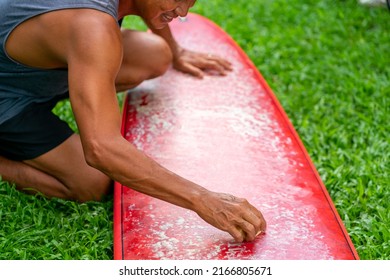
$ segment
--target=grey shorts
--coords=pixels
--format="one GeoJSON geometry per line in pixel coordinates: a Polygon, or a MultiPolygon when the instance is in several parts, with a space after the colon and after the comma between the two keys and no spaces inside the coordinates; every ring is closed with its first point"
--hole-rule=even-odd
{"type": "Polygon", "coordinates": [[[74,133],[67,123],[59,119],[52,111],[58,100],[58,99],[47,102],[31,105],[19,114],[0,125],[0,155],[9,159],[19,161],[33,159],[53,149],[62,143],[74,133]]]}

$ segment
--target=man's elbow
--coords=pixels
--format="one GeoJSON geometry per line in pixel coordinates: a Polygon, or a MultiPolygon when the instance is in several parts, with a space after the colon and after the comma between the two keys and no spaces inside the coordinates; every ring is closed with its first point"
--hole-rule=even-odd
{"type": "Polygon", "coordinates": [[[92,139],[94,140],[89,140],[83,145],[84,149],[84,154],[86,162],[88,165],[104,172],[105,168],[106,169],[108,152],[107,144],[104,140],[92,139]]]}

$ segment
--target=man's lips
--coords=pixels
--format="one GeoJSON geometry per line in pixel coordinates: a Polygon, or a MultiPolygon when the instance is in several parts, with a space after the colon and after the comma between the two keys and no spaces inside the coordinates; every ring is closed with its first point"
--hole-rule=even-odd
{"type": "Polygon", "coordinates": [[[171,16],[167,14],[162,14],[161,18],[163,22],[169,23],[170,22],[175,18],[178,16],[171,16]]]}

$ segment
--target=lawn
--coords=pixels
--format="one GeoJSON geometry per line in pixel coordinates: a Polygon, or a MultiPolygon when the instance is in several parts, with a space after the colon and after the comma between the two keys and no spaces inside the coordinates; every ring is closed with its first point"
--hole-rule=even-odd
{"type": "MultiPolygon", "coordinates": [[[[305,145],[327,188],[359,254],[362,259],[390,259],[390,143],[389,120],[390,106],[390,13],[384,8],[370,8],[358,5],[355,0],[199,0],[192,11],[205,15],[223,27],[244,49],[266,79],[286,111],[305,145]]],[[[0,259],[113,259],[112,210],[112,197],[108,197],[104,202],[80,204],[57,199],[49,200],[39,196],[29,196],[17,191],[7,183],[0,181],[0,259]]],[[[56,112],[77,130],[68,102],[63,102],[56,107],[56,112]]],[[[127,18],[124,25],[144,28],[138,21],[127,18]]]]}

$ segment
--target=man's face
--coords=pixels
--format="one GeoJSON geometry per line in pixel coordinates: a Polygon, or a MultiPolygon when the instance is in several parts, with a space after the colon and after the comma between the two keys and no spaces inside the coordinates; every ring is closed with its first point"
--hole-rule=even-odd
{"type": "Polygon", "coordinates": [[[170,22],[175,18],[179,16],[183,17],[187,15],[189,9],[195,4],[196,0],[135,0],[138,10],[139,14],[145,21],[148,25],[156,29],[162,29],[170,22]]]}

